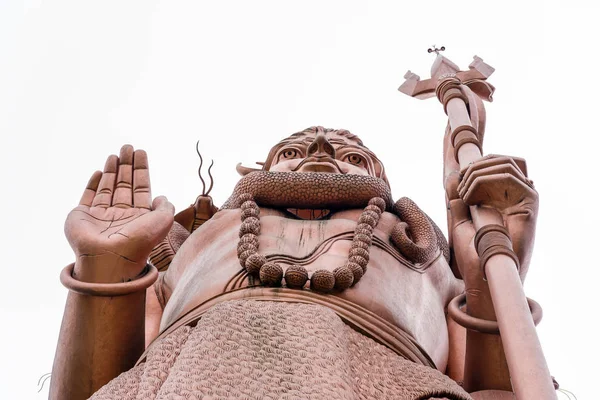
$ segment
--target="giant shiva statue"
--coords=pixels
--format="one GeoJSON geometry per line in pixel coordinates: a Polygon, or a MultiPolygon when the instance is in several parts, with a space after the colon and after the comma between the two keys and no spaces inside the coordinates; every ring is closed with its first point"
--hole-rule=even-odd
{"type": "MultiPolygon", "coordinates": [[[[449,241],[433,221],[408,198],[393,201],[382,161],[348,130],[326,129],[317,125],[294,134],[273,146],[259,170],[237,166],[242,177],[226,202],[218,209],[207,194],[200,195],[193,205],[174,216],[174,208],[165,197],[151,198],[147,154],[128,145],[107,159],[104,170],[92,174],[78,206],[68,215],[64,231],[75,253],[75,262],[64,269],[60,279],[69,290],[53,371],[50,399],[300,399],[502,399],[512,395],[511,378],[500,335],[485,327],[496,318],[481,258],[500,258],[490,253],[503,238],[509,238],[510,249],[499,252],[515,259],[521,279],[526,275],[533,246],[538,200],[522,159],[503,156],[485,156],[461,169],[457,157],[456,129],[448,128],[444,145],[445,183],[448,213],[449,241]],[[503,226],[480,238],[471,214],[473,206],[493,210],[503,217],[503,226]],[[449,315],[449,303],[462,295],[462,300],[449,315]]],[[[479,144],[483,139],[483,126],[473,118],[469,139],[458,144],[479,144]]],[[[474,91],[467,85],[461,89],[475,110],[474,91]]]]}

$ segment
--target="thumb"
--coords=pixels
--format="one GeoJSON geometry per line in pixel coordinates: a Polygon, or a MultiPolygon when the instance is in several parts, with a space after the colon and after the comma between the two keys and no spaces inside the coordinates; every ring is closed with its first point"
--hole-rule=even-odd
{"type": "Polygon", "coordinates": [[[158,196],[153,200],[152,205],[152,210],[156,211],[165,212],[171,215],[174,215],[175,211],[174,207],[168,200],[165,196],[158,196]]]}
{"type": "Polygon", "coordinates": [[[144,220],[145,230],[152,239],[151,242],[152,247],[156,246],[159,242],[165,238],[172,226],[174,219],[174,206],[169,202],[165,196],[157,196],[152,203],[152,211],[144,216],[150,217],[144,220]]]}

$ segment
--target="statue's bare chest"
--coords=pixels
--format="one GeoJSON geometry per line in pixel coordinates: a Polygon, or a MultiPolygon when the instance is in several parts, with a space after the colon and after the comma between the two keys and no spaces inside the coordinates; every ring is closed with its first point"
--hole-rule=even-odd
{"type": "MultiPolygon", "coordinates": [[[[335,214],[329,219],[320,221],[316,220],[300,220],[287,218],[277,215],[266,215],[261,218],[260,253],[267,256],[269,260],[286,264],[302,265],[311,273],[318,269],[332,270],[344,264],[348,257],[351,242],[354,236],[354,232],[361,210],[352,210],[335,214]]],[[[378,235],[385,237],[385,233],[378,231],[378,235]]]]}
{"type": "MultiPolygon", "coordinates": [[[[336,295],[366,308],[411,333],[433,355],[445,347],[445,341],[439,342],[439,332],[446,329],[444,308],[448,300],[460,289],[443,257],[439,257],[424,271],[413,268],[391,243],[389,237],[394,225],[398,222],[398,217],[384,212],[374,232],[368,266],[365,274],[358,284],[336,295]],[[435,335],[428,335],[426,331],[435,331],[435,335]]],[[[256,279],[245,276],[237,255],[237,245],[239,240],[240,210],[228,210],[219,213],[199,229],[184,243],[170,267],[166,281],[173,286],[173,292],[163,316],[163,326],[192,307],[226,291],[259,283],[256,279]]],[[[326,220],[309,221],[286,218],[282,213],[261,210],[261,229],[259,237],[259,253],[285,267],[294,264],[305,266],[309,274],[319,269],[333,270],[347,262],[356,226],[362,210],[352,210],[336,213],[326,220]]]]}

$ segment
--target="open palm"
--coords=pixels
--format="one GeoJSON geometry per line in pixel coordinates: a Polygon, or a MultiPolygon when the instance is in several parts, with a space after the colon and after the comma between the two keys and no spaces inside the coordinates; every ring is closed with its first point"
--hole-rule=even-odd
{"type": "MultiPolygon", "coordinates": [[[[76,268],[92,268],[85,265],[92,265],[96,268],[110,270],[125,278],[135,277],[143,268],[153,247],[166,236],[173,222],[174,209],[165,197],[157,197],[152,203],[147,156],[143,150],[133,150],[132,146],[126,145],[121,148],[120,157],[111,154],[108,158],[103,172],[96,171],[90,179],[79,204],[68,216],[65,225],[66,236],[77,256],[76,268]]],[[[102,276],[101,272],[93,275],[102,276]]]]}

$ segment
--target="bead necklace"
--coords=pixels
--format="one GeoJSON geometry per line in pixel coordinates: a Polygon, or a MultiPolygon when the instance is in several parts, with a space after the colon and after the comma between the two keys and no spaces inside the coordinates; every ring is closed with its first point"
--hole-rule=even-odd
{"type": "MultiPolygon", "coordinates": [[[[284,271],[280,264],[268,261],[266,257],[258,253],[260,228],[259,207],[250,194],[243,194],[238,197],[238,203],[241,209],[241,224],[239,234],[240,239],[237,248],[238,258],[242,267],[251,275],[258,276],[262,284],[266,286],[280,286],[283,278],[288,288],[302,289],[309,279],[309,274],[305,267],[300,265],[291,265],[284,271]]],[[[346,289],[357,283],[365,273],[369,259],[369,250],[371,245],[373,232],[379,221],[380,217],[387,205],[381,197],[373,197],[363,211],[357,224],[347,262],[342,266],[338,267],[332,271],[322,269],[313,272],[310,278],[310,289],[321,292],[329,292],[335,289],[341,291],[346,289]]]]}

